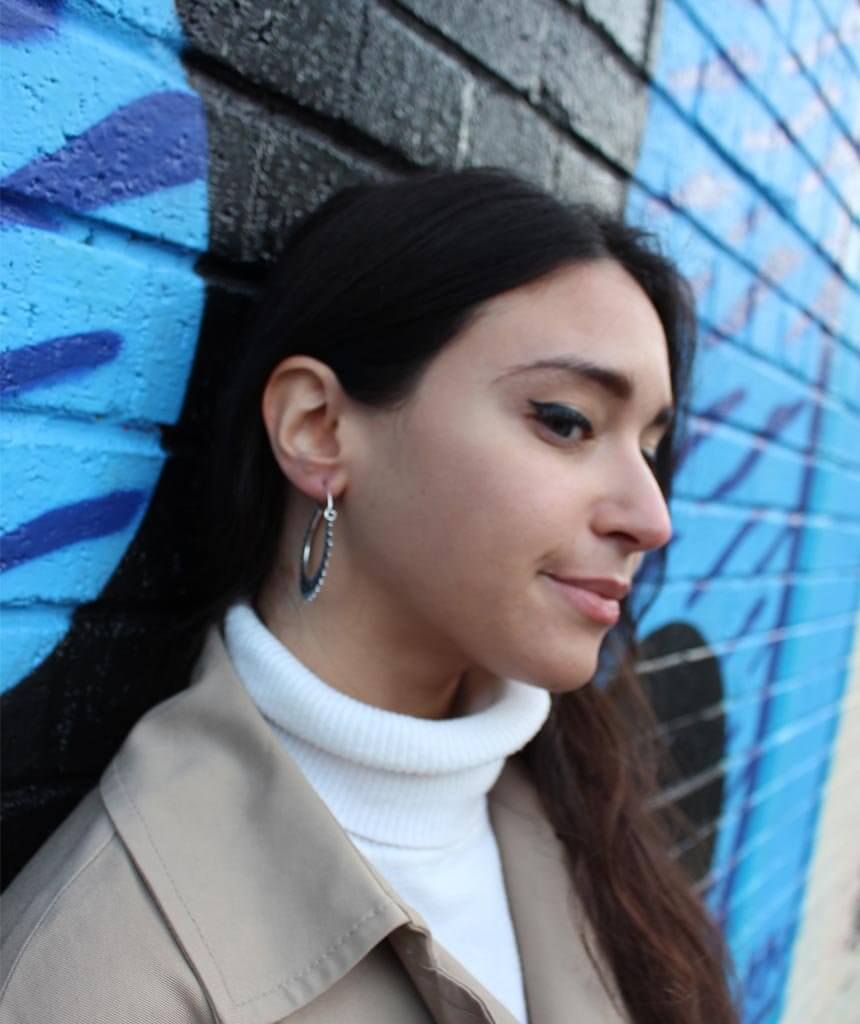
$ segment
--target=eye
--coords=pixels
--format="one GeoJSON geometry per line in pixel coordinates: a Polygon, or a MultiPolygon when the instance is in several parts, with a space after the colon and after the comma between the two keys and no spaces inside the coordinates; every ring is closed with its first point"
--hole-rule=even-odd
{"type": "Polygon", "coordinates": [[[590,421],[576,409],[559,403],[550,402],[546,403],[530,400],[530,404],[534,410],[536,419],[555,433],[565,439],[582,440],[593,435],[593,427],[590,421]],[[576,430],[579,436],[573,436],[576,430]]]}

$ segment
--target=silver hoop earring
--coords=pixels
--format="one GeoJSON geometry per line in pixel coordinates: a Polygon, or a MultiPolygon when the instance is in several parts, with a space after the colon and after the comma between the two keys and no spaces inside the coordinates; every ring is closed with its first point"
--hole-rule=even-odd
{"type": "Polygon", "coordinates": [[[320,591],[326,575],[333,545],[333,525],[338,513],[335,509],[332,495],[326,490],[326,508],[317,507],[314,511],[305,533],[300,566],[300,589],[302,598],[307,601],[312,601],[320,591]],[[322,558],[319,567],[312,577],[308,577],[308,568],[314,535],[321,518],[325,520],[322,558]]]}

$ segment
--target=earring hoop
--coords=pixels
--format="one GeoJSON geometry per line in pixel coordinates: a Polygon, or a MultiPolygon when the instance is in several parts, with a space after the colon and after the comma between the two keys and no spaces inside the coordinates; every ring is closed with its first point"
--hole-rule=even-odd
{"type": "Polygon", "coordinates": [[[338,514],[335,508],[331,493],[326,489],[326,508],[319,506],[315,509],[305,532],[300,565],[300,590],[302,598],[309,602],[315,599],[323,584],[327,571],[333,546],[333,526],[338,514]],[[313,540],[318,524],[322,518],[325,522],[322,557],[320,564],[313,576],[307,576],[313,540]]]}

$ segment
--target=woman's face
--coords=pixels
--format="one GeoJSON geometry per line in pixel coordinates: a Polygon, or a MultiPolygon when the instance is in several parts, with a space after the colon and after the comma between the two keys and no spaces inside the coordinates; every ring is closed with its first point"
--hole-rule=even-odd
{"type": "Polygon", "coordinates": [[[649,463],[666,428],[672,402],[666,339],[656,312],[637,283],[617,263],[605,259],[568,268],[487,302],[480,316],[433,359],[405,406],[395,411],[367,414],[366,439],[351,470],[339,527],[349,548],[353,581],[370,602],[377,593],[416,650],[449,654],[452,662],[563,691],[582,685],[594,675],[600,646],[644,552],[667,543],[671,532],[668,510],[649,463]]]}

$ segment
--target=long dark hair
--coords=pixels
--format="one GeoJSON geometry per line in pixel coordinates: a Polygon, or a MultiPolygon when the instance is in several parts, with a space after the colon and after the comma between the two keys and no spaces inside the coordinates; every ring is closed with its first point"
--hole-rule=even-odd
{"type": "MultiPolygon", "coordinates": [[[[211,600],[202,617],[209,623],[219,622],[232,601],[255,598],[274,565],[289,488],[272,455],[260,414],[260,397],[272,368],[289,354],[304,353],[327,363],[351,398],[377,407],[405,401],[433,356],[462,330],[484,300],[535,280],[564,265],[608,257],[622,265],[642,287],[658,313],[666,335],[675,402],[684,405],[693,350],[694,322],[688,290],[679,274],[643,233],[586,204],[567,205],[499,168],[478,168],[456,172],[433,172],[387,183],[352,186],[338,193],[294,226],[271,273],[216,418],[210,500],[211,600]]],[[[682,867],[669,853],[672,822],[649,807],[656,794],[662,749],[642,742],[658,729],[634,670],[635,652],[628,609],[612,683],[555,696],[549,720],[524,754],[553,825],[568,851],[572,878],[585,907],[602,957],[610,968],[632,1020],[640,1024],[729,1024],[736,1021],[728,986],[730,963],[723,940],[682,867]]],[[[668,498],[677,438],[674,428],[659,447],[656,474],[668,498]]]]}

